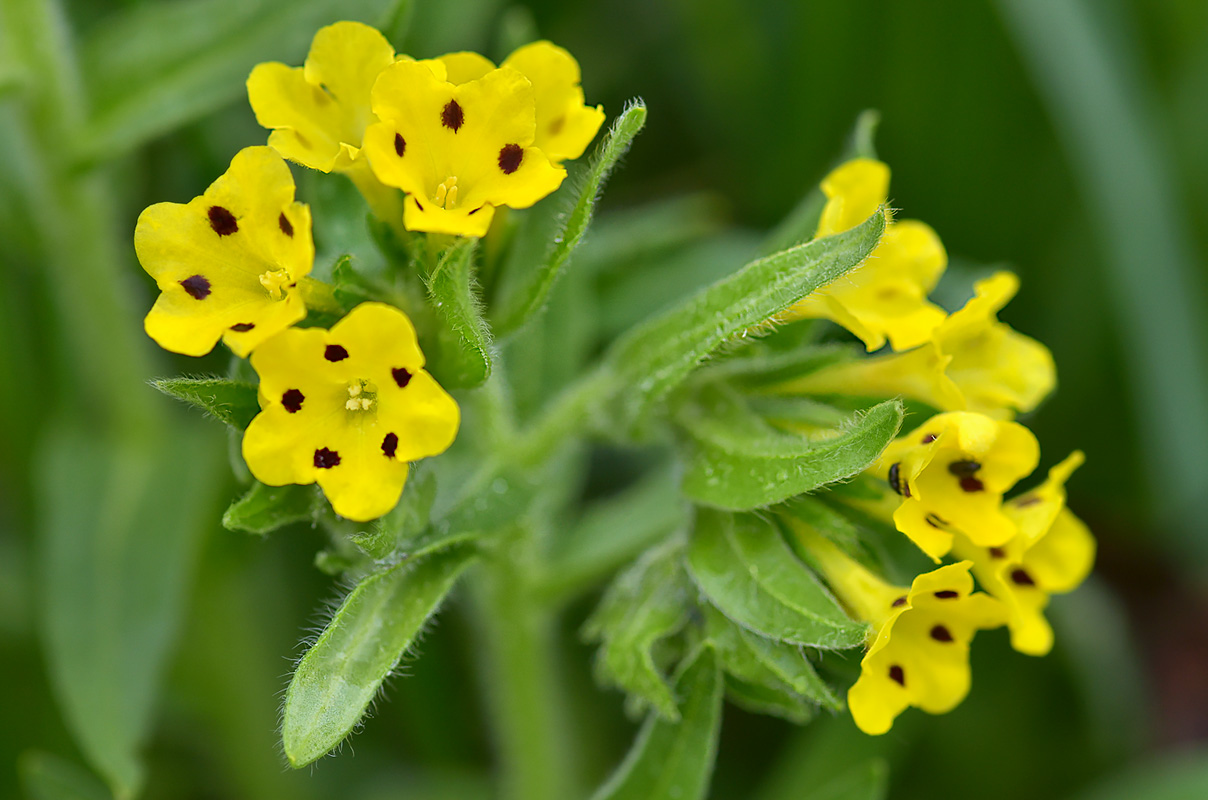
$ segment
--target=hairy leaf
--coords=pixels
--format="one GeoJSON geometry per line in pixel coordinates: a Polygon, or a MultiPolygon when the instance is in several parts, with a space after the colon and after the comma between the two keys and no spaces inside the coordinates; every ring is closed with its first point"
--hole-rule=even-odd
{"type": "Polygon", "coordinates": [[[188,403],[201,409],[211,416],[240,431],[244,430],[260,410],[256,386],[250,383],[215,377],[197,378],[163,378],[150,381],[152,386],[163,393],[188,403]]]}
{"type": "Polygon", "coordinates": [[[472,547],[461,543],[436,552],[415,563],[407,561],[365,578],[349,593],[321,635],[299,663],[286,693],[282,730],[283,749],[292,767],[299,768],[313,762],[339,744],[360,721],[383,681],[390,674],[476,553],[472,547]]]}
{"type": "Polygon", "coordinates": [[[866,627],[851,620],[813,574],[794,554],[773,525],[750,514],[737,515],[701,508],[687,552],[687,564],[691,577],[709,601],[729,619],[754,632],[770,638],[798,645],[832,649],[855,647],[864,642],[866,627]]]}
{"type": "Polygon", "coordinates": [[[314,520],[316,507],[320,502],[314,486],[289,485],[278,487],[271,487],[256,481],[243,496],[232,503],[223,515],[222,524],[229,530],[260,534],[266,534],[280,527],[295,522],[314,520]]]}
{"type": "Polygon", "coordinates": [[[425,278],[433,308],[441,323],[436,349],[428,368],[446,388],[468,388],[480,385],[489,377],[492,365],[490,331],[482,315],[481,302],[475,293],[474,258],[478,240],[473,238],[460,238],[443,253],[433,273],[425,278]]]}

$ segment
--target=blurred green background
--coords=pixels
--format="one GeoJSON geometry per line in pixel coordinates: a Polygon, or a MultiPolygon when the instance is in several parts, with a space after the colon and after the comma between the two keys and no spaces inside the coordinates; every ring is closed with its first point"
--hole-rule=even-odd
{"type": "MultiPolygon", "coordinates": [[[[81,765],[103,763],[150,798],[469,798],[486,796],[491,771],[468,620],[454,601],[343,754],[302,772],[286,772],[276,744],[277,705],[300,640],[340,588],[312,565],[324,537],[303,527],[259,541],[222,530],[218,518],[239,489],[224,458],[225,430],[175,407],[144,384],[149,376],[226,370],[220,354],[196,362],[155,351],[140,329],[153,290],[134,258],[131,237],[138,211],[155,201],[187,202],[223,171],[236,149],[264,141],[246,104],[242,80],[258,60],[300,64],[317,27],[347,17],[408,31],[398,48],[419,57],[468,48],[499,58],[534,31],[570,49],[582,64],[587,97],[614,115],[631,96],[645,98],[651,118],[603,201],[599,242],[609,217],[688,194],[709,211],[676,284],[707,283],[783,217],[831,166],[861,109],[881,111],[877,150],[893,169],[892,200],[903,216],[928,221],[948,246],[953,266],[937,294],[951,309],[967,298],[971,280],[1003,264],[1020,272],[1024,288],[1002,317],[1050,346],[1059,365],[1060,391],[1030,419],[1050,465],[1077,446],[1089,456],[1070,488],[1070,503],[1100,537],[1096,577],[1052,608],[1059,644],[1049,659],[1013,654],[1001,630],[974,649],[975,691],[955,713],[937,719],[912,711],[884,738],[861,737],[844,717],[801,728],[727,708],[712,798],[831,797],[818,789],[872,755],[887,759],[891,797],[1208,797],[1208,533],[1202,517],[1208,493],[1208,269],[1208,4],[1200,0],[905,0],[901,2],[780,0],[536,0],[521,8],[500,0],[417,0],[407,14],[387,0],[70,0],[0,0],[0,737],[0,797],[102,797],[81,765]],[[144,778],[127,755],[146,741],[144,778]],[[70,603],[96,608],[84,620],[61,609],[70,603]]],[[[585,781],[596,782],[622,757],[633,732],[617,694],[592,688],[589,651],[576,634],[595,597],[574,605],[565,616],[566,679],[576,692],[585,781]]]]}

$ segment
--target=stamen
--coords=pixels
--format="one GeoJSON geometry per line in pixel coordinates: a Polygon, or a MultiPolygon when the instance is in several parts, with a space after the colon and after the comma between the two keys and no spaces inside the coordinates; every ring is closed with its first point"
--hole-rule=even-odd
{"type": "Polygon", "coordinates": [[[269,271],[259,275],[259,281],[273,300],[280,300],[284,296],[283,287],[291,284],[291,278],[285,269],[269,271]]]}
{"type": "Polygon", "coordinates": [[[458,191],[456,176],[450,176],[437,187],[433,200],[440,207],[451,210],[456,207],[458,191]]]}
{"type": "Polygon", "coordinates": [[[368,411],[376,405],[376,387],[367,381],[361,379],[349,383],[348,388],[349,399],[345,403],[346,410],[355,412],[360,411],[368,411]]]}

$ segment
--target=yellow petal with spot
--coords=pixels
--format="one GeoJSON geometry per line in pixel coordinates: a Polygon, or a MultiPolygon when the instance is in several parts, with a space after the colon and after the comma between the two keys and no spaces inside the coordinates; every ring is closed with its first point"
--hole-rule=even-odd
{"type": "Polygon", "coordinates": [[[602,125],[605,117],[601,105],[593,108],[585,105],[584,93],[580,85],[581,73],[578,63],[568,51],[545,40],[519,47],[501,65],[513,68],[525,75],[532,84],[535,94],[536,127],[533,145],[542,150],[554,164],[581,156],[602,125]]]}

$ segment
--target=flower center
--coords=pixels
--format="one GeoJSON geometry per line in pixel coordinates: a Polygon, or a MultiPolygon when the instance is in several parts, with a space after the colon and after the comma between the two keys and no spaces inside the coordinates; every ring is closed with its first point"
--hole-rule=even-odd
{"type": "Polygon", "coordinates": [[[263,273],[259,277],[260,282],[273,300],[280,300],[283,296],[283,288],[291,282],[288,272],[283,269],[263,273]]]}
{"type": "Polygon", "coordinates": [[[456,176],[451,176],[438,186],[434,198],[434,202],[439,206],[446,209],[452,209],[456,207],[458,190],[456,176]]]}
{"type": "Polygon", "coordinates": [[[349,383],[348,388],[349,399],[345,403],[346,410],[359,412],[372,410],[376,407],[377,389],[373,383],[363,379],[358,379],[349,383]]]}

